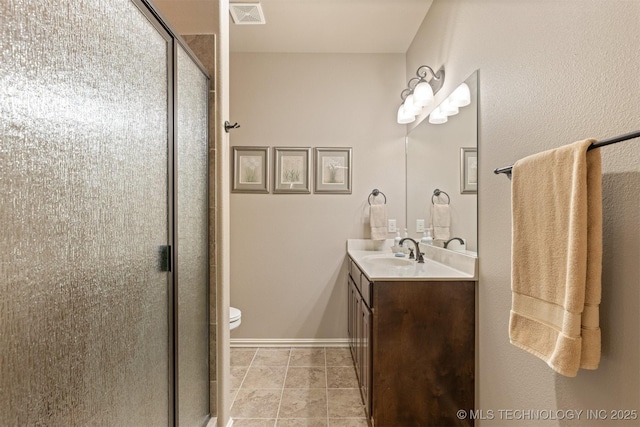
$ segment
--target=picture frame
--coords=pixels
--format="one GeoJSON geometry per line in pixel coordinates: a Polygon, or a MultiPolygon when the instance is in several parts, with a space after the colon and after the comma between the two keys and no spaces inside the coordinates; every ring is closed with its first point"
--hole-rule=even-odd
{"type": "Polygon", "coordinates": [[[321,147],[314,150],[315,163],[314,182],[314,193],[337,194],[351,194],[352,190],[352,147],[321,147]]]}
{"type": "Polygon", "coordinates": [[[310,166],[311,148],[307,147],[274,147],[273,152],[274,156],[273,175],[273,193],[286,194],[309,194],[311,177],[310,166]]]}
{"type": "Polygon", "coordinates": [[[237,193],[269,193],[269,147],[247,146],[233,146],[232,163],[232,192],[237,193]]]}
{"type": "Polygon", "coordinates": [[[477,147],[462,147],[460,150],[460,194],[477,194],[478,182],[478,168],[477,147]]]}

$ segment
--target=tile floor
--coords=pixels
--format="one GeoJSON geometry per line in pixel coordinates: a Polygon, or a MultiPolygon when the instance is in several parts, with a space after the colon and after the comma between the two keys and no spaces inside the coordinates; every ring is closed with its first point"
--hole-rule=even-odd
{"type": "Polygon", "coordinates": [[[231,413],[234,427],[296,427],[300,426],[319,427],[368,427],[349,348],[231,348],[232,401],[231,413]]]}

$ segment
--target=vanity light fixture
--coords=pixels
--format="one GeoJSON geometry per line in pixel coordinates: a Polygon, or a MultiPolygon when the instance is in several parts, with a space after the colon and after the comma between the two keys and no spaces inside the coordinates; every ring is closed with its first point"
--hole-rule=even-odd
{"type": "Polygon", "coordinates": [[[450,116],[455,115],[459,113],[459,109],[457,105],[456,105],[452,102],[450,97],[447,97],[441,104],[439,107],[441,112],[447,116],[450,116]]]}
{"type": "Polygon", "coordinates": [[[401,93],[401,98],[403,102],[398,110],[397,121],[400,124],[410,123],[414,121],[416,116],[420,114],[423,108],[429,106],[433,102],[434,96],[440,89],[444,82],[445,72],[443,66],[436,72],[430,67],[426,65],[421,65],[416,72],[416,77],[411,78],[408,83],[406,88],[401,93]],[[432,78],[427,81],[428,72],[430,72],[432,78]]]}
{"type": "Polygon", "coordinates": [[[439,106],[429,114],[429,123],[434,124],[443,124],[447,122],[448,120],[447,115],[442,112],[440,108],[440,106],[439,106]]]}
{"type": "Polygon", "coordinates": [[[469,105],[471,101],[470,89],[466,83],[462,83],[429,115],[429,123],[434,124],[442,124],[448,121],[448,117],[459,113],[459,108],[469,105]]]}
{"type": "Polygon", "coordinates": [[[406,124],[414,122],[416,118],[414,114],[412,114],[405,110],[405,106],[403,103],[399,108],[397,116],[397,123],[400,124],[406,124]]]}
{"type": "Polygon", "coordinates": [[[460,86],[454,90],[450,96],[451,102],[458,107],[463,107],[468,105],[471,103],[471,99],[470,90],[467,84],[463,82],[460,86]]]}
{"type": "Polygon", "coordinates": [[[417,104],[415,98],[413,94],[409,94],[405,100],[404,104],[404,108],[406,112],[415,116],[416,116],[420,113],[422,109],[421,105],[417,104]]]}

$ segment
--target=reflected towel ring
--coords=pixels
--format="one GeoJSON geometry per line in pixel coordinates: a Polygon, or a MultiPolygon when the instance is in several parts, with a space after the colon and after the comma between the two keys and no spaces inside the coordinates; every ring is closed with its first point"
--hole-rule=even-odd
{"type": "Polygon", "coordinates": [[[384,205],[387,202],[386,195],[379,190],[377,189],[373,189],[368,198],[368,202],[370,206],[371,204],[371,196],[376,197],[381,194],[384,198],[384,205]]]}
{"type": "Polygon", "coordinates": [[[450,199],[449,195],[445,192],[438,189],[435,189],[431,198],[432,204],[435,204],[434,197],[438,197],[442,194],[446,195],[447,199],[447,203],[445,204],[450,204],[450,199]]]}

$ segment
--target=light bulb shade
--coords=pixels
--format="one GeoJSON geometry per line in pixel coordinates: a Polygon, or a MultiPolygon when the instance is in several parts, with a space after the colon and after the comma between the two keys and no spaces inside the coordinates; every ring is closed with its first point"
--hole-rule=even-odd
{"type": "Polygon", "coordinates": [[[411,95],[408,95],[404,102],[404,107],[406,112],[415,116],[421,113],[422,107],[415,104],[414,98],[414,94],[409,94],[411,95]]]}
{"type": "Polygon", "coordinates": [[[440,111],[444,114],[448,116],[450,116],[455,115],[459,113],[459,109],[456,105],[452,103],[449,97],[443,101],[439,107],[440,111]]]}
{"type": "Polygon", "coordinates": [[[447,122],[448,120],[447,116],[440,110],[440,107],[438,107],[434,110],[433,110],[429,116],[429,123],[434,124],[442,124],[447,122]]]}
{"type": "Polygon", "coordinates": [[[466,83],[463,83],[454,90],[450,96],[451,102],[458,107],[463,107],[469,105],[471,101],[470,89],[466,83]]]}
{"type": "Polygon", "coordinates": [[[398,110],[397,117],[397,123],[400,124],[406,124],[411,123],[416,120],[415,119],[415,115],[411,114],[408,113],[405,109],[405,108],[404,104],[400,105],[400,106],[398,110]]]}
{"type": "Polygon", "coordinates": [[[429,83],[423,81],[417,85],[414,89],[413,94],[413,100],[414,104],[421,107],[425,107],[429,105],[433,102],[434,96],[433,91],[429,83]]]}

